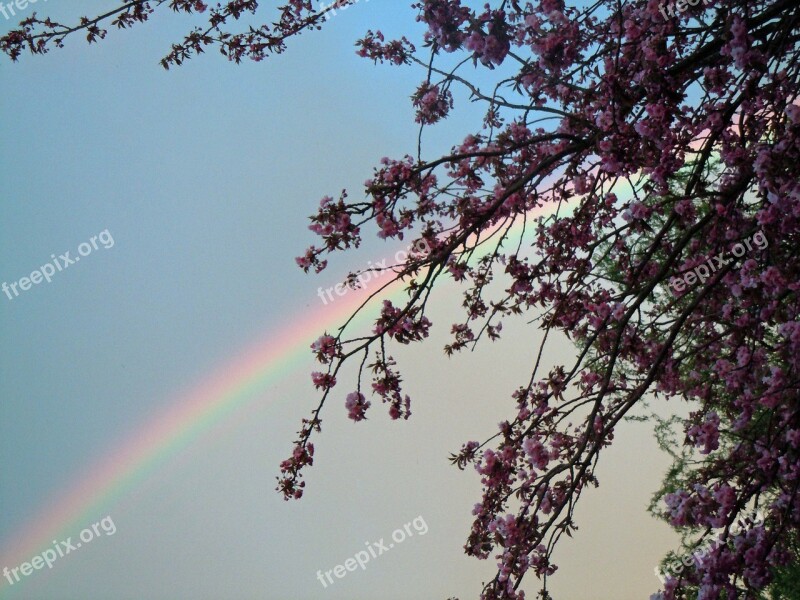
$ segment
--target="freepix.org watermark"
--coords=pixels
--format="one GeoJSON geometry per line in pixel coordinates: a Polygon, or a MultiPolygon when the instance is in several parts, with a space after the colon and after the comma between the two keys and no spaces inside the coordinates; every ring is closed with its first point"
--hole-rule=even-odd
{"type": "Polygon", "coordinates": [[[11,569],[3,567],[3,575],[11,585],[21,581],[21,577],[30,576],[34,570],[40,570],[46,566],[51,569],[55,561],[82,547],[83,544],[87,544],[103,534],[109,536],[116,534],[116,527],[111,517],[107,516],[101,520],[82,530],[79,535],[80,541],[73,543],[72,536],[61,542],[53,541],[53,548],[49,548],[35,556],[31,560],[11,569]]]}
{"type": "Polygon", "coordinates": [[[347,283],[340,283],[326,289],[319,287],[317,294],[325,305],[335,300],[334,295],[341,297],[345,295],[349,289],[364,289],[369,282],[380,278],[392,271],[394,266],[404,264],[408,259],[410,255],[424,255],[430,252],[430,246],[427,241],[420,239],[415,242],[406,249],[397,251],[394,256],[395,265],[387,265],[388,259],[380,261],[369,261],[366,269],[348,278],[347,283]]]}
{"type": "Polygon", "coordinates": [[[710,4],[712,0],[677,0],[673,3],[668,3],[666,4],[662,2],[659,6],[659,10],[664,18],[672,17],[676,16],[676,12],[684,12],[691,6],[696,6],[700,4],[710,4]]]}
{"type": "MultiPolygon", "coordinates": [[[[361,0],[353,0],[352,2],[348,2],[345,0],[334,0],[331,2],[327,3],[323,1],[319,3],[318,12],[322,13],[324,10],[324,19],[327,20],[337,15],[336,10],[345,10],[350,6],[359,2],[361,0]]],[[[364,0],[365,3],[370,1],[368,0],[364,0]]]]}
{"type": "Polygon", "coordinates": [[[21,278],[17,281],[9,283],[3,282],[0,288],[10,301],[19,296],[21,292],[28,291],[33,285],[37,285],[43,281],[50,283],[53,276],[57,273],[80,261],[81,257],[86,257],[99,248],[98,242],[106,249],[113,248],[115,241],[107,228],[97,235],[91,237],[89,242],[83,242],[77,248],[78,256],[70,257],[72,252],[68,251],[58,256],[51,254],[52,262],[47,263],[27,276],[21,278]]]}
{"type": "Polygon", "coordinates": [[[334,580],[331,575],[332,574],[338,579],[343,578],[349,572],[355,571],[358,567],[365,571],[367,563],[390,550],[397,544],[402,543],[405,539],[413,537],[415,531],[421,536],[428,532],[428,527],[423,517],[420,515],[410,522],[392,532],[391,538],[393,542],[386,544],[383,537],[377,543],[364,542],[369,551],[363,550],[356,552],[354,556],[345,560],[343,565],[337,565],[332,569],[325,571],[318,570],[316,575],[323,587],[327,588],[329,584],[333,584],[334,580]]]}
{"type": "MultiPolygon", "coordinates": [[[[666,576],[675,577],[679,576],[684,569],[700,561],[700,559],[713,549],[714,540],[710,540],[696,548],[691,554],[687,554],[671,563],[667,565],[666,571],[662,572],[658,567],[654,568],[655,575],[661,581],[662,585],[666,583],[666,576]]],[[[752,513],[748,516],[740,519],[732,525],[729,531],[731,535],[737,535],[746,528],[751,529],[764,523],[764,515],[760,511],[752,513]]]]}
{"type": "MultiPolygon", "coordinates": [[[[6,20],[17,16],[16,10],[22,11],[29,7],[30,4],[35,4],[38,0],[17,0],[9,2],[4,2],[0,1],[0,12],[6,20]]],[[[43,0],[43,2],[47,2],[47,0],[43,0]]]]}
{"type": "Polygon", "coordinates": [[[736,258],[741,258],[749,251],[753,250],[753,242],[758,250],[763,250],[767,248],[768,242],[766,237],[762,231],[757,231],[752,238],[752,244],[750,237],[738,243],[731,249],[730,253],[733,258],[726,258],[725,253],[719,254],[679,276],[673,277],[669,282],[669,286],[677,292],[683,292],[686,286],[691,286],[699,281],[702,285],[714,273],[721,267],[729,264],[736,258]]]}

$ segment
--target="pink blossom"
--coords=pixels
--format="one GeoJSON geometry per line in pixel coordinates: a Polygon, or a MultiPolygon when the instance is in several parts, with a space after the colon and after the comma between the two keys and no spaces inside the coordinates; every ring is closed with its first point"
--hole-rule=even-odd
{"type": "Polygon", "coordinates": [[[365,412],[370,407],[371,403],[365,400],[364,395],[359,392],[352,392],[347,395],[345,406],[348,411],[348,417],[356,422],[366,419],[365,412]]]}

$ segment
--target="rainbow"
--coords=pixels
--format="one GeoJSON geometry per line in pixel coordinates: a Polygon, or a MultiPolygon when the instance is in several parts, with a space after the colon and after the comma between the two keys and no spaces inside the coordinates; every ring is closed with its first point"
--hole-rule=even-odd
{"type": "MultiPolygon", "coordinates": [[[[0,555],[0,570],[4,566],[13,567],[30,559],[57,540],[64,539],[97,520],[101,509],[124,495],[167,459],[258,398],[272,385],[302,364],[313,365],[310,344],[326,330],[331,330],[346,318],[364,301],[370,288],[363,290],[349,290],[348,294],[315,311],[298,325],[287,327],[277,333],[270,333],[264,339],[241,352],[239,356],[193,387],[178,395],[162,410],[99,461],[89,468],[86,476],[76,482],[64,493],[57,493],[36,517],[4,546],[0,555]]],[[[4,578],[0,578],[0,597],[4,588],[10,587],[4,578]]],[[[402,290],[400,282],[391,285],[395,294],[402,290]]]]}
{"type": "MultiPolygon", "coordinates": [[[[169,458],[260,397],[265,390],[301,365],[312,366],[310,344],[326,330],[333,333],[380,285],[371,284],[360,290],[349,290],[347,294],[303,317],[300,323],[289,326],[276,334],[270,333],[264,339],[241,352],[239,356],[187,391],[177,394],[167,407],[86,471],[86,475],[64,492],[56,494],[34,519],[9,539],[0,552],[0,566],[14,567],[38,554],[57,540],[65,539],[99,518],[102,509],[134,488],[169,458]]],[[[398,281],[387,286],[382,297],[394,297],[403,294],[404,283],[398,281]]],[[[546,216],[554,212],[554,206],[531,211],[530,217],[546,216]]],[[[560,208],[569,213],[578,204],[577,199],[560,208]]],[[[520,237],[523,226],[515,225],[509,235],[520,237]]],[[[9,586],[4,578],[0,577],[0,597],[9,586]]],[[[360,326],[367,321],[367,313],[350,325],[360,326]]]]}

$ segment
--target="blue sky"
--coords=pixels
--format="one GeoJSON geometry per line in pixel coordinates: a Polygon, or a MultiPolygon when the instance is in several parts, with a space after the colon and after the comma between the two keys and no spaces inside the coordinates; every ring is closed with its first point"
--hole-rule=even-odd
{"type": "MultiPolygon", "coordinates": [[[[176,393],[214,372],[251,343],[320,309],[317,287],[333,285],[351,267],[387,255],[387,248],[373,239],[357,253],[332,260],[332,270],[316,278],[302,273],[293,261],[313,240],[306,221],[321,197],[348,187],[355,196],[382,156],[415,153],[417,133],[409,98],[424,74],[417,70],[377,66],[354,55],[353,42],[369,28],[392,34],[422,31],[404,2],[370,0],[339,14],[321,31],[294,40],[285,54],[257,64],[232,65],[214,52],[167,72],[157,62],[192,22],[169,13],[89,47],[77,38],[47,56],[0,62],[0,224],[0,281],[13,282],[106,229],[115,241],[12,300],[0,296],[0,546],[102,457],[166,406],[176,393]]],[[[43,600],[74,598],[343,598],[472,597],[493,566],[462,557],[472,504],[479,498],[477,476],[450,468],[445,457],[464,441],[490,434],[512,405],[508,395],[528,370],[533,329],[523,327],[502,346],[450,361],[442,356],[443,335],[459,304],[452,288],[433,306],[442,326],[427,347],[403,353],[409,386],[415,393],[415,417],[401,425],[379,417],[355,426],[336,405],[319,444],[318,463],[309,475],[309,495],[300,503],[285,504],[272,490],[278,463],[288,454],[295,431],[315,397],[307,376],[313,361],[286,375],[266,396],[169,459],[142,484],[96,516],[112,515],[118,530],[5,591],[8,598],[43,600]],[[315,571],[329,569],[420,514],[427,521],[428,534],[408,540],[369,566],[323,589],[315,571]],[[507,369],[502,378],[489,377],[499,363],[507,369]]],[[[586,530],[564,557],[562,587],[574,598],[596,598],[597,589],[613,590],[618,599],[640,597],[658,586],[651,569],[673,538],[643,510],[658,477],[660,458],[644,425],[619,440],[605,485],[586,510],[586,530]]],[[[478,112],[464,105],[456,117],[425,134],[429,152],[449,148],[479,124],[478,112]]],[[[54,16],[75,17],[74,4],[51,2],[36,8],[54,16]]],[[[81,13],[93,14],[115,2],[80,0],[81,13]]],[[[552,357],[568,360],[573,349],[564,341],[552,357]]]]}

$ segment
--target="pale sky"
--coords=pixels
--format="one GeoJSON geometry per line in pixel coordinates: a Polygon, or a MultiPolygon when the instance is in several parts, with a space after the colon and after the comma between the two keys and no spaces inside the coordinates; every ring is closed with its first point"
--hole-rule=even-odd
{"type": "MultiPolygon", "coordinates": [[[[337,15],[323,30],[292,41],[288,52],[258,64],[231,65],[214,51],[166,73],[157,62],[191,23],[168,14],[90,47],[76,38],[48,56],[0,62],[0,190],[0,283],[16,281],[49,260],[108,230],[114,247],[100,247],[77,263],[11,300],[0,294],[0,549],[126,438],[175,401],[178,392],[219,371],[251,344],[308,319],[322,308],[316,289],[334,284],[353,267],[389,256],[397,249],[372,238],[357,254],[340,257],[319,277],[302,274],[293,261],[314,240],[306,221],[321,197],[348,188],[355,197],[381,157],[415,153],[417,132],[409,97],[424,76],[419,70],[377,66],[354,55],[353,42],[369,28],[418,37],[421,30],[405,2],[370,0],[337,15]]],[[[428,343],[395,351],[414,402],[411,420],[393,423],[377,405],[366,423],[348,422],[342,398],[330,405],[303,501],[286,503],[273,490],[279,462],[289,454],[296,429],[317,399],[307,374],[315,367],[310,352],[264,394],[158,465],[148,476],[72,532],[110,515],[117,529],[10,586],[0,587],[0,597],[17,600],[198,599],[350,600],[475,598],[495,565],[463,555],[473,504],[480,499],[478,474],[450,467],[446,457],[466,440],[487,438],[515,408],[510,395],[526,377],[542,333],[521,320],[502,343],[449,359],[442,354],[450,324],[460,318],[457,286],[444,287],[432,303],[435,331],[428,343]],[[427,527],[325,588],[317,577],[420,516],[427,527]]],[[[550,580],[555,599],[634,600],[659,589],[652,569],[676,540],[667,526],[646,514],[646,506],[667,465],[646,424],[623,425],[599,468],[600,488],[584,495],[578,510],[579,532],[558,550],[559,572],[550,580]]],[[[461,141],[481,117],[474,107],[463,107],[452,120],[426,132],[425,146],[431,154],[461,141]]],[[[567,340],[554,340],[548,355],[551,363],[570,361],[575,352],[567,340]]],[[[36,8],[54,16],[75,17],[75,4],[50,2],[36,8]]],[[[116,2],[80,0],[81,14],[94,14],[116,2]]],[[[533,597],[536,579],[525,585],[533,597]]]]}

